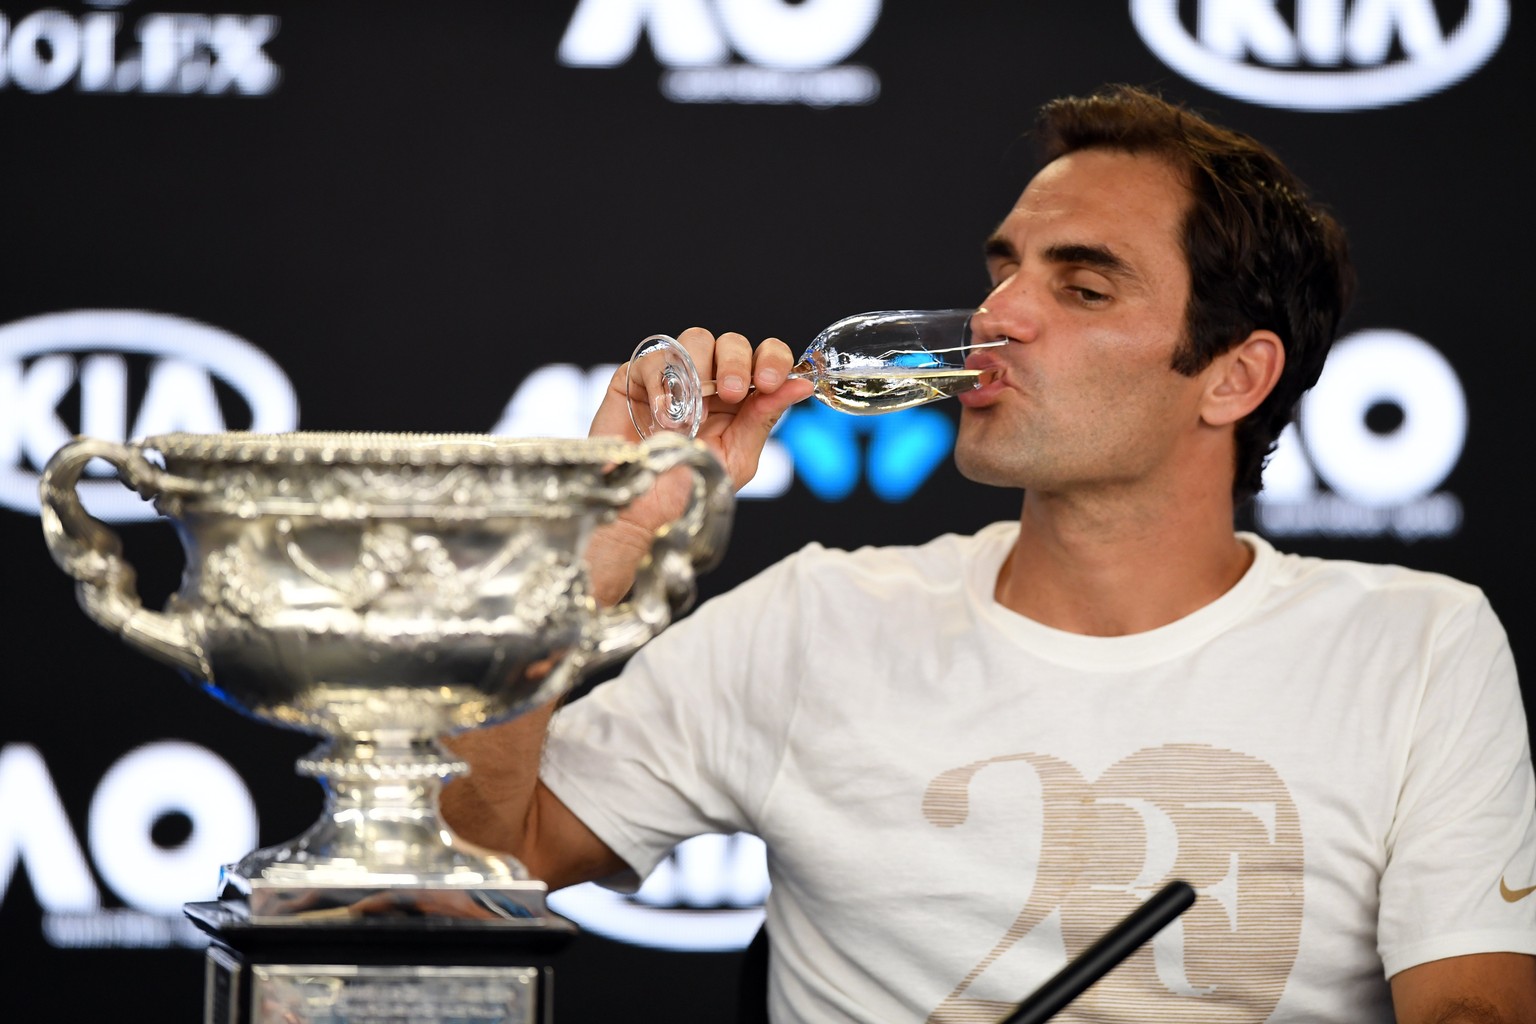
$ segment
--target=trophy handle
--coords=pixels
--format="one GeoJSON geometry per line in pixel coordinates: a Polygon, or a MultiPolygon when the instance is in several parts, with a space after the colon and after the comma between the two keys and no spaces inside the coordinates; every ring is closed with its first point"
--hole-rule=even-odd
{"type": "Polygon", "coordinates": [[[136,573],[123,557],[119,535],[85,511],[76,489],[87,464],[98,457],[113,465],[126,485],[148,499],[170,490],[184,490],[193,487],[150,463],[136,447],[82,436],[65,445],[49,461],[40,478],[41,516],[46,543],[56,565],[77,581],[77,597],[85,613],[102,627],[119,634],[129,645],[208,681],[212,674],[203,649],[180,619],[145,609],[136,591],[136,573]]]}
{"type": "Polygon", "coordinates": [[[645,442],[641,462],[616,469],[615,473],[641,471],[653,478],[684,465],[694,472],[689,503],[679,517],[658,530],[649,555],[640,565],[628,596],[621,602],[607,609],[594,610],[580,645],[569,651],[543,680],[527,706],[536,706],[563,695],[585,674],[632,653],[692,606],[697,594],[696,575],[713,567],[723,556],[731,526],[734,500],[733,482],[721,463],[705,445],[679,434],[662,433],[645,442]]]}

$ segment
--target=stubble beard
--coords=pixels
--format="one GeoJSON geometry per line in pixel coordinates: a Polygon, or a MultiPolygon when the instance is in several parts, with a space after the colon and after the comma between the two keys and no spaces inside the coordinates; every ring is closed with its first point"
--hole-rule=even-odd
{"type": "Polygon", "coordinates": [[[993,410],[978,410],[964,409],[962,414],[954,452],[956,469],[967,479],[984,485],[1011,488],[1023,488],[1029,460],[1026,440],[1019,431],[1009,431],[997,417],[989,415],[993,410]]]}

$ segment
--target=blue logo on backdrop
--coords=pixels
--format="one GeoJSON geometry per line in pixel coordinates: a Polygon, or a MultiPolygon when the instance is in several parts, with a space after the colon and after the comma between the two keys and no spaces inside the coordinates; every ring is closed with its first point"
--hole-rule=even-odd
{"type": "Polygon", "coordinates": [[[863,474],[872,492],[883,501],[898,502],[909,499],[951,452],[956,428],[945,414],[932,408],[916,408],[877,417],[848,416],[818,404],[804,403],[784,418],[774,436],[790,451],[797,476],[816,497],[824,501],[842,501],[852,493],[863,474]]]}
{"type": "MultiPolygon", "coordinates": [[[[742,499],[771,500],[787,494],[797,477],[818,500],[834,502],[849,498],[863,478],[877,498],[893,503],[909,500],[951,453],[957,429],[948,414],[927,406],[874,417],[850,416],[808,400],[784,415],[764,448],[755,477],[737,495],[742,499]]],[[[551,364],[538,367],[519,384],[491,433],[516,437],[583,437],[617,367],[611,363],[585,368],[570,364],[551,364]]],[[[0,416],[0,443],[3,439],[4,418],[0,416]]]]}

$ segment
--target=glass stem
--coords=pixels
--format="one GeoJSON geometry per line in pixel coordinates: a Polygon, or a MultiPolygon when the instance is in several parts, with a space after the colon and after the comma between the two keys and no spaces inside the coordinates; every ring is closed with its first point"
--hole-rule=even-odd
{"type": "MultiPolygon", "coordinates": [[[[792,368],[786,376],[788,380],[801,379],[816,380],[816,366],[810,359],[804,359],[792,368]]],[[[718,382],[714,380],[700,382],[700,392],[703,397],[710,397],[718,394],[718,382]]],[[[755,387],[749,384],[748,391],[754,391],[755,387]]]]}

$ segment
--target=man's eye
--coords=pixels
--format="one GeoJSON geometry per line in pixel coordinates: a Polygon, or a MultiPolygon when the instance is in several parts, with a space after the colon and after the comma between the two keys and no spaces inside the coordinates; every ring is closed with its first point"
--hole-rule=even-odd
{"type": "Polygon", "coordinates": [[[1085,305],[1101,305],[1107,303],[1111,297],[1106,294],[1081,286],[1069,286],[1068,290],[1076,295],[1079,301],[1085,305]]]}

